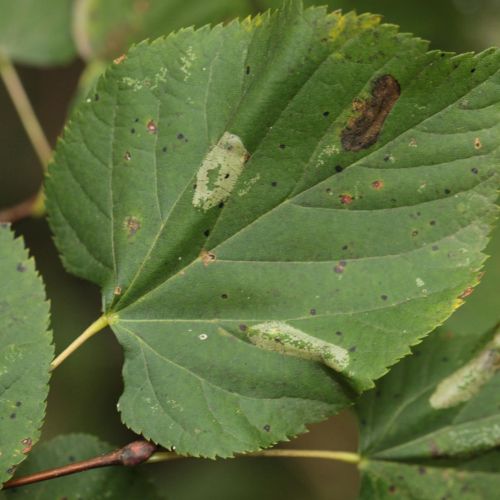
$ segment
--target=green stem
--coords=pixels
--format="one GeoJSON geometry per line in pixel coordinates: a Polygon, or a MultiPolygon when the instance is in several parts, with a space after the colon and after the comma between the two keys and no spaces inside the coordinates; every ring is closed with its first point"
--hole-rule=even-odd
{"type": "MultiPolygon", "coordinates": [[[[318,450],[283,449],[268,449],[246,454],[238,455],[238,457],[271,457],[294,458],[307,458],[333,460],[340,461],[352,464],[359,464],[362,458],[357,453],[340,451],[318,450]]],[[[173,452],[156,452],[147,461],[147,463],[155,463],[183,458],[173,452]]]]}
{"type": "Polygon", "coordinates": [[[52,371],[56,369],[62,362],[74,352],[89,339],[104,328],[109,325],[109,318],[105,315],[103,315],[94,322],[78,337],[65,349],[52,361],[51,366],[52,371]]]}
{"type": "Polygon", "coordinates": [[[45,172],[52,155],[52,149],[44,133],[36,116],[17,72],[10,60],[5,54],[0,53],[0,75],[10,96],[26,132],[45,172]]]}

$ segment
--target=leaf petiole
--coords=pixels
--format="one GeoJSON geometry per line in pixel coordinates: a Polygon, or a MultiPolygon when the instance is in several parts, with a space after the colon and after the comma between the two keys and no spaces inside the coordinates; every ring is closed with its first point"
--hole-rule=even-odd
{"type": "Polygon", "coordinates": [[[51,371],[55,370],[62,362],[80,347],[89,339],[104,328],[109,325],[110,317],[103,315],[94,322],[78,337],[65,349],[53,360],[50,367],[51,371]]]}

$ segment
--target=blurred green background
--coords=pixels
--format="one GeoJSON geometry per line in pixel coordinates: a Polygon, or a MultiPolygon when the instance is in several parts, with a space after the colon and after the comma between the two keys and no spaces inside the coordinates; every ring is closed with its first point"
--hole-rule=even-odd
{"type": "MultiPolygon", "coordinates": [[[[65,65],[46,67],[17,66],[42,125],[53,146],[61,131],[85,68],[92,64],[87,76],[121,53],[129,42],[150,36],[154,37],[185,25],[225,21],[236,15],[244,15],[280,5],[279,0],[164,0],[161,6],[170,5],[169,10],[154,12],[154,23],[142,18],[151,6],[149,1],[108,0],[100,9],[97,1],[88,1],[87,21],[91,27],[88,38],[77,40],[76,48],[66,47],[65,65]],[[133,8],[117,19],[113,14],[121,3],[133,8]],[[83,57],[71,56],[78,51],[83,57]]],[[[148,473],[153,475],[168,498],[175,500],[208,499],[292,499],[331,500],[356,498],[359,480],[355,467],[345,464],[316,461],[242,458],[215,462],[194,459],[148,466],[148,473]]],[[[122,353],[111,332],[106,330],[81,348],[71,359],[59,368],[53,377],[43,439],[70,432],[88,432],[114,444],[125,444],[132,436],[121,423],[115,406],[122,389],[121,375],[122,353]]],[[[382,14],[386,22],[399,24],[403,30],[431,41],[431,47],[457,52],[480,51],[492,45],[500,45],[500,0],[330,0],[330,9],[369,11],[382,14]]],[[[100,314],[100,297],[96,287],[66,274],[62,269],[45,220],[24,220],[15,224],[16,232],[24,236],[43,276],[52,305],[52,323],[57,351],[61,350],[100,314]]],[[[0,83],[0,208],[22,201],[37,191],[42,176],[40,166],[4,88],[0,83]]],[[[355,451],[357,446],[357,426],[353,416],[346,412],[319,425],[311,426],[309,434],[302,436],[286,446],[355,451]]],[[[470,314],[483,318],[484,328],[491,327],[492,320],[483,309],[495,310],[496,304],[476,292],[467,306],[470,314]]],[[[500,276],[499,251],[496,259],[490,259],[491,283],[500,276]]],[[[72,24],[68,18],[68,33],[81,30],[81,23],[72,24]]],[[[55,0],[38,0],[39,5],[48,6],[55,0]]],[[[499,249],[500,235],[491,244],[499,249]]],[[[21,37],[26,26],[21,26],[17,35],[21,37]]],[[[15,25],[8,28],[15,35],[15,25]]]]}

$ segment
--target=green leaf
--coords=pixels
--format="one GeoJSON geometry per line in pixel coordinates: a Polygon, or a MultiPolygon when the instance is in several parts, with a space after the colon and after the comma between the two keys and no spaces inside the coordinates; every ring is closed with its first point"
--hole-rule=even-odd
{"type": "Polygon", "coordinates": [[[76,52],[71,33],[71,26],[72,0],[51,0],[47,1],[33,0],[0,0],[0,51],[16,62],[34,65],[50,65],[66,63],[74,57],[76,52]]]}
{"type": "MultiPolygon", "coordinates": [[[[108,467],[100,469],[95,469],[74,475],[13,489],[6,490],[0,494],[0,498],[6,498],[48,500],[67,498],[68,499],[90,499],[97,500],[126,498],[137,499],[143,498],[153,500],[161,498],[153,486],[147,479],[140,467],[129,468],[121,467],[108,467]]],[[[69,434],[59,436],[38,446],[19,470],[18,477],[35,473],[52,468],[95,457],[112,451],[113,447],[93,436],[84,434],[69,434]]]]}
{"type": "Polygon", "coordinates": [[[33,444],[39,439],[40,429],[44,418],[48,391],[49,365],[53,355],[52,336],[47,330],[49,318],[49,306],[45,299],[45,293],[42,281],[36,272],[33,260],[29,258],[21,239],[15,240],[7,224],[0,224],[0,398],[0,484],[5,482],[13,473],[17,465],[23,460],[33,444]]]}
{"type": "Polygon", "coordinates": [[[364,477],[361,497],[373,499],[388,498],[397,491],[402,498],[422,499],[447,497],[464,494],[468,498],[490,498],[500,485],[500,474],[491,474],[491,452],[500,445],[500,376],[497,372],[500,360],[500,330],[494,335],[482,336],[452,332],[443,328],[437,331],[414,351],[414,355],[397,366],[377,385],[377,389],[362,396],[358,404],[361,427],[361,453],[365,457],[362,466],[364,477]]]}
{"type": "Polygon", "coordinates": [[[237,15],[248,14],[250,1],[246,0],[213,0],[202,2],[194,0],[82,0],[77,3],[77,7],[74,18],[75,28],[75,40],[80,54],[85,60],[96,59],[113,59],[127,50],[132,43],[148,38],[153,39],[183,27],[194,25],[199,26],[212,22],[220,22],[237,15]]]}
{"type": "Polygon", "coordinates": [[[210,29],[187,30],[133,49],[99,81],[95,94],[79,107],[59,144],[47,185],[49,218],[67,270],[102,286],[105,312],[125,352],[125,391],[119,403],[123,420],[132,429],[181,453],[225,456],[271,444],[304,430],[304,423],[324,418],[346,404],[338,378],[359,392],[367,388],[428,332],[445,320],[462,301],[457,297],[476,282],[494,213],[499,164],[500,52],[455,56],[427,51],[425,42],[398,33],[394,26],[380,25],[378,16],[331,13],[319,8],[304,10],[294,1],[278,13],[210,29]]]}

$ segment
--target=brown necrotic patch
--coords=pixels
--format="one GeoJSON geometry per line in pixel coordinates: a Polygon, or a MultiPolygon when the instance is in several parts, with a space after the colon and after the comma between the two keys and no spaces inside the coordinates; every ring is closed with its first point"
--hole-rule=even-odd
{"type": "Polygon", "coordinates": [[[384,75],[379,77],[373,82],[372,89],[372,94],[370,98],[365,100],[356,99],[353,103],[354,116],[350,118],[346,126],[341,133],[341,142],[344,149],[348,151],[359,151],[369,147],[376,142],[387,117],[400,96],[401,90],[398,82],[392,75],[384,75]]]}

